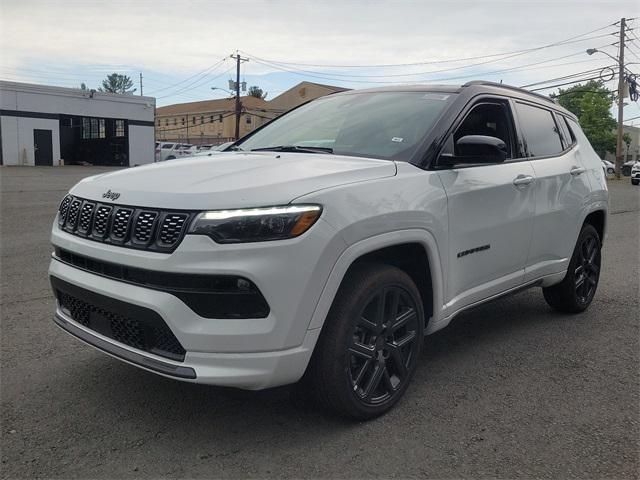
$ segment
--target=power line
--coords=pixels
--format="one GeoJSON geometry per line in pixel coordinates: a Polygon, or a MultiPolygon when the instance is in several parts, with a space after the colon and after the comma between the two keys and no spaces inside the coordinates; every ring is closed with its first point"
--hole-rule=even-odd
{"type": "Polygon", "coordinates": [[[206,75],[215,69],[227,60],[227,57],[225,57],[220,60],[212,65],[201,71],[187,78],[172,85],[155,90],[154,93],[155,93],[173,88],[194,78],[204,75],[206,75]]]}
{"type": "Polygon", "coordinates": [[[607,69],[611,69],[611,70],[615,76],[615,71],[610,67],[605,67],[603,68],[598,68],[576,73],[541,81],[536,82],[521,86],[520,88],[526,88],[530,87],[558,81],[564,80],[578,76],[589,74],[593,74],[600,71],[600,77],[602,77],[602,72],[607,69]]]}
{"type": "Polygon", "coordinates": [[[550,89],[562,86],[575,84],[576,83],[580,83],[593,80],[597,80],[600,79],[600,76],[593,76],[595,77],[584,78],[564,83],[547,86],[529,90],[535,92],[537,91],[550,89]]]}
{"type": "Polygon", "coordinates": [[[209,79],[209,74],[208,74],[201,78],[196,80],[188,85],[182,87],[178,90],[172,93],[171,93],[155,98],[160,99],[170,97],[179,93],[190,91],[203,86],[206,82],[211,82],[216,79],[229,72],[234,67],[229,67],[228,69],[213,77],[209,79]],[[194,84],[198,83],[198,85],[194,84]]]}
{"type": "MultiPolygon", "coordinates": [[[[357,65],[318,64],[301,63],[277,61],[272,60],[271,62],[286,65],[307,66],[316,67],[339,68],[388,68],[406,66],[413,66],[444,63],[450,63],[462,61],[476,60],[486,58],[531,52],[564,44],[593,33],[598,32],[616,25],[615,22],[602,27],[559,41],[537,47],[521,50],[469,57],[436,61],[427,61],[407,63],[389,64],[357,65]]],[[[241,51],[253,58],[259,58],[245,51],[241,51]]]]}
{"type": "MultiPolygon", "coordinates": [[[[387,81],[373,80],[369,81],[361,80],[356,80],[338,79],[330,77],[303,73],[294,70],[290,70],[271,65],[265,64],[267,66],[283,71],[304,77],[319,78],[324,80],[339,81],[350,83],[379,84],[397,84],[399,81],[387,81]]],[[[585,52],[578,52],[569,55],[532,63],[486,72],[482,72],[482,75],[492,75],[516,71],[523,70],[527,67],[530,67],[575,56],[585,52]]],[[[477,77],[478,73],[469,74],[451,77],[430,79],[423,79],[415,81],[407,81],[401,83],[408,84],[421,83],[425,81],[446,81],[477,77]]],[[[571,64],[572,62],[554,65],[552,66],[562,66],[566,64],[571,64]]],[[[263,62],[254,59],[257,63],[264,64],[263,62]]],[[[540,68],[547,68],[545,67],[537,67],[540,68]]],[[[593,61],[599,61],[594,59],[593,61]]],[[[577,63],[583,63],[581,61],[577,63]]]]}
{"type": "MultiPolygon", "coordinates": [[[[373,74],[367,75],[338,73],[330,72],[322,72],[311,70],[301,69],[289,66],[288,70],[296,71],[304,73],[320,75],[331,77],[366,78],[382,78],[401,77],[418,76],[470,68],[496,62],[524,55],[538,49],[528,49],[528,50],[517,52],[506,56],[502,55],[498,58],[494,58],[480,62],[442,69],[419,72],[405,73],[387,74],[383,75],[373,74]]],[[[251,55],[251,58],[263,64],[277,68],[283,68],[286,64],[261,58],[251,55]]],[[[583,41],[592,39],[610,36],[610,34],[606,34],[578,40],[583,41]]],[[[566,58],[573,55],[580,55],[585,52],[583,50],[557,59],[566,58]]],[[[573,42],[568,42],[564,44],[575,43],[573,42]]]]}

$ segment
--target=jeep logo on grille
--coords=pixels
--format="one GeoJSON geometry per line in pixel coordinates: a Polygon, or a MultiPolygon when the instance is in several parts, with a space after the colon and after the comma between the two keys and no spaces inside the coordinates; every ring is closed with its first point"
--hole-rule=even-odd
{"type": "Polygon", "coordinates": [[[113,192],[110,190],[109,190],[103,194],[102,197],[105,198],[115,201],[116,200],[120,197],[120,193],[113,192]]]}

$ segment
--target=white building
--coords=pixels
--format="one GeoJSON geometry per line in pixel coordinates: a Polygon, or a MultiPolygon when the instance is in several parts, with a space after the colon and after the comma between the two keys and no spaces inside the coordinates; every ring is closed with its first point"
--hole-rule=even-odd
{"type": "Polygon", "coordinates": [[[154,162],[154,122],[155,98],[139,96],[110,94],[95,91],[0,81],[0,165],[43,165],[82,164],[131,166],[154,162]]]}

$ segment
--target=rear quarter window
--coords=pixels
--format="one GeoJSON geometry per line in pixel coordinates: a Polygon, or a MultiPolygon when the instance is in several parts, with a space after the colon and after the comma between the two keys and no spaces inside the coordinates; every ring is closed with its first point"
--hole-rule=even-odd
{"type": "Polygon", "coordinates": [[[516,107],[520,128],[526,143],[528,155],[530,157],[550,156],[558,154],[562,152],[563,148],[559,132],[551,111],[538,107],[517,102],[516,107]]]}

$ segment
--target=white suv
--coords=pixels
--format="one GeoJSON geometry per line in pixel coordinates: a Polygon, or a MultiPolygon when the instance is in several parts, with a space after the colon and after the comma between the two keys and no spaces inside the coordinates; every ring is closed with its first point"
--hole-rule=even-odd
{"type": "Polygon", "coordinates": [[[636,185],[640,184],[640,161],[638,161],[632,166],[631,173],[631,184],[636,185]]]}
{"type": "Polygon", "coordinates": [[[55,250],[49,271],[57,302],[55,321],[64,330],[112,356],[161,375],[186,381],[254,389],[297,383],[336,411],[360,419],[377,416],[391,408],[404,393],[417,366],[425,336],[445,327],[461,311],[526,287],[542,287],[546,301],[558,311],[577,313],[589,307],[597,288],[609,198],[601,163],[572,114],[546,98],[516,88],[485,82],[472,82],[462,86],[415,86],[344,92],[317,99],[265,125],[219,155],[141,167],[90,177],[75,185],[61,203],[51,236],[55,250]]]}

